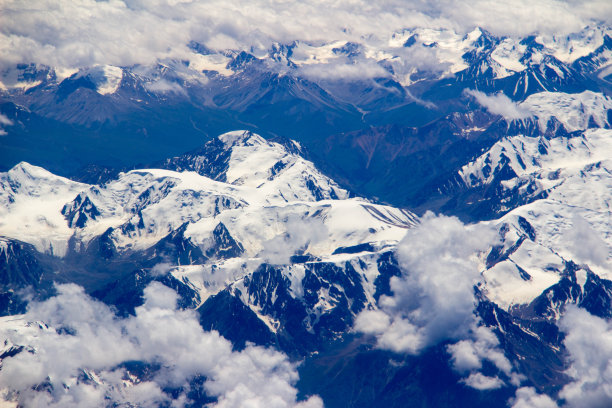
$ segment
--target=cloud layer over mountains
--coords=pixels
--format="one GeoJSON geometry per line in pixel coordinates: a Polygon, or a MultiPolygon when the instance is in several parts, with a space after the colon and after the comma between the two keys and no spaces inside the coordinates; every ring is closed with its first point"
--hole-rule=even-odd
{"type": "Polygon", "coordinates": [[[172,401],[172,407],[179,407],[189,403],[194,380],[204,377],[203,388],[208,396],[217,397],[217,407],[288,407],[317,408],[323,405],[317,396],[300,403],[296,402],[297,391],[292,385],[299,379],[295,368],[282,353],[260,347],[248,346],[241,352],[232,351],[231,343],[215,332],[204,332],[200,326],[195,312],[191,310],[176,310],[177,293],[157,282],[145,288],[145,304],[135,310],[137,315],[123,319],[117,318],[107,306],[87,296],[82,288],[74,284],[58,285],[58,295],[43,302],[32,303],[20,324],[26,324],[27,328],[13,329],[5,327],[0,333],[1,338],[10,340],[13,344],[26,346],[26,350],[3,360],[0,381],[4,388],[18,393],[19,403],[25,406],[90,407],[107,406],[109,402],[139,406],[160,406],[172,401]],[[144,378],[135,379],[126,367],[134,361],[146,362],[152,368],[144,370],[144,378]],[[167,395],[170,389],[177,395],[167,395]]]}
{"type": "Polygon", "coordinates": [[[426,213],[419,226],[408,231],[405,237],[398,246],[397,253],[403,276],[392,278],[390,284],[393,295],[380,297],[380,310],[368,310],[361,313],[356,320],[355,330],[376,336],[378,347],[395,351],[417,354],[424,349],[444,340],[460,340],[447,348],[455,371],[467,377],[463,380],[468,386],[481,390],[498,388],[506,384],[500,378],[485,376],[479,372],[485,359],[491,362],[513,383],[518,383],[519,379],[513,372],[513,367],[498,347],[499,341],[491,330],[479,324],[479,320],[474,313],[475,303],[474,286],[481,278],[476,257],[477,252],[482,251],[496,240],[495,229],[479,224],[467,226],[454,217],[438,216],[426,213]]]}
{"type": "Polygon", "coordinates": [[[35,0],[31,1],[7,0],[0,5],[0,59],[3,69],[17,63],[34,62],[57,67],[72,68],[103,64],[122,66],[151,62],[164,57],[180,58],[188,53],[187,44],[194,40],[214,49],[267,49],[272,42],[290,43],[295,40],[315,42],[338,40],[352,40],[386,45],[393,32],[412,27],[448,28],[464,34],[479,25],[495,34],[524,36],[536,32],[560,35],[579,30],[586,25],[612,19],[612,3],[604,0],[573,1],[547,0],[540,1],[514,0],[510,3],[487,0],[467,1],[409,1],[391,0],[376,2],[357,0],[285,2],[272,0],[206,1],[172,0],[115,0],[101,1],[87,0],[65,1],[35,0]]]}

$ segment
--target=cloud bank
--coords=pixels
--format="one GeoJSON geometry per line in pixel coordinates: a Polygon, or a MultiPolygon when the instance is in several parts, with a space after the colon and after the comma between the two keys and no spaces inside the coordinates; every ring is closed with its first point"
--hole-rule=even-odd
{"type": "Polygon", "coordinates": [[[518,0],[502,3],[490,0],[460,1],[440,0],[427,2],[394,0],[371,2],[363,0],[338,0],[334,1],[308,0],[298,2],[269,0],[207,1],[185,0],[112,0],[106,1],[84,0],[34,0],[30,1],[6,0],[0,6],[0,60],[4,67],[23,62],[34,62],[59,67],[80,67],[104,64],[119,66],[150,63],[164,57],[183,58],[189,51],[186,46],[192,40],[214,49],[268,49],[273,42],[289,43],[295,40],[314,42],[337,40],[367,41],[373,44],[386,44],[393,32],[412,27],[448,28],[464,34],[478,25],[496,34],[522,36],[537,32],[561,35],[576,31],[595,21],[612,21],[612,3],[604,0],[571,1],[553,0],[532,1],[518,0]]]}
{"type": "Polygon", "coordinates": [[[556,408],[560,406],[564,408],[595,408],[612,406],[612,323],[589,313],[589,312],[574,305],[569,305],[559,322],[559,326],[566,336],[564,342],[568,356],[569,368],[565,371],[572,381],[565,385],[559,393],[559,398],[562,404],[558,404],[546,395],[540,394],[532,387],[519,388],[512,402],[512,408],[556,408]]]}
{"type": "Polygon", "coordinates": [[[572,306],[568,306],[567,311],[560,321],[559,326],[567,334],[564,343],[568,351],[571,365],[567,373],[574,381],[565,386],[560,393],[560,397],[564,399],[567,407],[575,408],[579,407],[590,408],[612,406],[612,323],[592,315],[585,310],[572,306]]]}
{"type": "Polygon", "coordinates": [[[24,319],[24,324],[16,330],[3,325],[0,336],[14,344],[27,346],[26,351],[4,359],[0,371],[0,384],[17,394],[11,394],[22,406],[75,407],[105,407],[110,402],[150,407],[168,404],[172,399],[172,407],[184,406],[190,402],[189,393],[193,386],[193,379],[205,377],[203,388],[207,395],[217,398],[216,407],[294,407],[309,408],[322,407],[322,401],[315,396],[304,402],[296,402],[297,391],[292,385],[299,379],[295,368],[282,353],[259,347],[249,346],[241,352],[234,352],[230,343],[215,332],[203,332],[194,311],[176,311],[177,294],[159,283],[153,283],[145,289],[145,304],[136,309],[136,315],[125,319],[118,319],[107,306],[88,297],[81,288],[73,284],[58,285],[58,295],[40,303],[32,303],[24,319]],[[148,379],[133,380],[124,365],[134,361],[144,362],[153,367],[148,379]],[[177,395],[168,396],[167,389],[174,389],[177,395]]]}
{"type": "Polygon", "coordinates": [[[511,400],[512,408],[559,408],[555,401],[548,396],[543,394],[538,394],[536,390],[532,387],[521,387],[516,391],[515,398],[511,400]]]}

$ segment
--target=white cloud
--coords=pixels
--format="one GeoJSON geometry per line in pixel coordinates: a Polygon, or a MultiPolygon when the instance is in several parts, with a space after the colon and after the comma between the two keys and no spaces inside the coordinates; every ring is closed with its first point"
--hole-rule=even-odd
{"type": "Polygon", "coordinates": [[[474,285],[481,279],[478,264],[474,256],[476,252],[484,250],[493,240],[495,236],[493,229],[479,225],[465,226],[455,217],[435,216],[429,212],[422,219],[420,225],[408,231],[398,246],[397,254],[402,273],[402,277],[393,277],[390,282],[393,296],[383,296],[379,301],[381,311],[367,311],[358,317],[356,323],[357,330],[377,335],[379,346],[401,352],[417,353],[425,347],[446,339],[461,339],[467,336],[474,321],[474,285]],[[383,312],[389,316],[389,324],[382,328],[382,322],[375,326],[368,323],[375,319],[374,313],[378,314],[383,312]]]}
{"type": "Polygon", "coordinates": [[[328,230],[324,223],[318,218],[303,218],[298,215],[290,215],[282,221],[283,232],[270,240],[263,242],[263,249],[258,256],[268,263],[273,264],[289,264],[291,256],[295,255],[300,250],[306,250],[309,246],[328,238],[328,230]]]}
{"type": "Polygon", "coordinates": [[[174,93],[179,94],[186,95],[186,92],[179,84],[162,79],[156,80],[158,81],[148,83],[147,82],[145,86],[149,91],[157,93],[174,93]]]}
{"type": "Polygon", "coordinates": [[[155,277],[159,276],[163,276],[167,274],[173,267],[174,265],[167,263],[161,262],[163,263],[156,264],[152,269],[151,267],[150,274],[155,277]]]}
{"type": "Polygon", "coordinates": [[[497,377],[489,377],[477,372],[478,373],[473,373],[467,378],[463,382],[472,388],[479,390],[489,390],[501,388],[505,383],[497,377]]]}
{"type": "Polygon", "coordinates": [[[470,339],[462,340],[454,344],[448,346],[448,350],[451,355],[451,359],[455,370],[461,373],[477,370],[482,367],[482,361],[486,359],[493,363],[497,367],[508,376],[511,376],[512,366],[510,362],[498,348],[499,342],[496,336],[490,329],[481,326],[474,329],[470,339]]]}
{"type": "Polygon", "coordinates": [[[565,400],[568,407],[577,408],[591,408],[607,406],[612,406],[612,323],[604,320],[574,306],[568,306],[565,315],[561,318],[559,326],[567,334],[564,343],[569,355],[571,365],[567,373],[574,381],[565,386],[559,394],[565,400]]]}
{"type": "Polygon", "coordinates": [[[570,229],[564,236],[565,240],[576,262],[591,263],[604,267],[608,265],[611,249],[598,232],[594,230],[586,220],[575,213],[572,219],[572,225],[570,229]]]}
{"type": "Polygon", "coordinates": [[[176,292],[158,283],[153,283],[145,289],[145,304],[135,310],[137,315],[119,320],[107,306],[88,297],[80,287],[71,284],[58,286],[58,295],[43,302],[33,302],[24,318],[24,324],[17,329],[4,326],[0,329],[0,336],[14,344],[27,346],[32,352],[23,352],[3,360],[0,372],[0,382],[4,387],[17,392],[19,403],[24,406],[75,407],[83,406],[98,407],[107,406],[110,401],[138,406],[158,406],[171,398],[161,390],[167,386],[184,387],[185,392],[173,401],[173,406],[182,406],[188,402],[189,379],[201,374],[208,379],[203,386],[208,394],[218,398],[217,407],[322,407],[321,399],[314,397],[303,403],[296,402],[297,391],[292,385],[299,379],[295,368],[282,353],[260,347],[249,346],[241,352],[233,352],[231,344],[216,332],[204,332],[199,325],[196,313],[192,311],[176,311],[176,292]],[[162,365],[150,380],[132,384],[125,384],[126,372],[119,364],[131,361],[142,361],[162,365]],[[46,381],[50,383],[52,389],[33,387],[46,381]]]}
{"type": "Polygon", "coordinates": [[[11,120],[6,116],[0,113],[0,132],[0,136],[4,136],[8,134],[8,132],[4,129],[1,127],[2,125],[6,126],[10,126],[13,125],[13,121],[11,120]]]}
{"type": "Polygon", "coordinates": [[[518,105],[505,95],[502,93],[488,95],[480,91],[468,89],[464,91],[467,95],[474,97],[478,103],[487,109],[490,113],[500,115],[509,120],[523,119],[534,115],[528,110],[518,105]]]}
{"type": "Polygon", "coordinates": [[[460,1],[440,0],[431,2],[394,0],[371,2],[363,0],[339,0],[331,3],[318,0],[293,1],[249,0],[228,1],[124,0],[97,1],[93,0],[34,0],[30,1],[6,0],[0,6],[0,59],[5,67],[20,62],[33,62],[62,67],[80,67],[102,64],[121,66],[139,63],[146,64],[165,57],[182,58],[189,52],[186,46],[191,39],[215,48],[267,49],[274,41],[285,43],[300,40],[315,42],[337,40],[365,41],[374,44],[385,44],[394,31],[417,26],[451,28],[462,34],[478,26],[500,35],[526,35],[537,31],[560,35],[579,30],[592,21],[612,21],[612,4],[604,0],[570,1],[556,0],[499,2],[490,0],[460,1]]]}
{"type": "Polygon", "coordinates": [[[300,74],[306,77],[313,78],[342,79],[350,80],[353,79],[362,79],[384,77],[388,77],[390,74],[374,60],[363,58],[359,58],[349,62],[348,58],[342,57],[343,58],[333,59],[326,63],[310,64],[304,65],[300,67],[300,74]]]}
{"type": "Polygon", "coordinates": [[[478,372],[482,367],[484,359],[491,363],[513,383],[520,383],[521,379],[513,370],[513,366],[499,347],[499,341],[491,329],[482,326],[474,311],[476,303],[474,288],[481,278],[477,254],[486,249],[497,239],[494,229],[483,225],[464,225],[456,217],[436,216],[428,212],[421,220],[420,225],[408,231],[405,237],[398,246],[397,255],[402,272],[401,277],[392,278],[390,284],[393,295],[380,297],[378,310],[367,310],[358,315],[355,324],[355,330],[376,336],[378,347],[395,351],[416,354],[425,348],[445,340],[459,340],[447,347],[453,368],[459,373],[468,376],[463,381],[466,385],[481,390],[498,388],[506,385],[499,377],[488,377],[478,372]]]}
{"type": "Polygon", "coordinates": [[[11,120],[6,116],[0,113],[0,125],[10,126],[13,125],[13,121],[11,120]]]}
{"type": "Polygon", "coordinates": [[[512,405],[512,408],[558,408],[558,404],[548,396],[543,394],[538,394],[536,390],[532,387],[522,387],[517,390],[515,394],[515,398],[511,401],[512,405]]]}

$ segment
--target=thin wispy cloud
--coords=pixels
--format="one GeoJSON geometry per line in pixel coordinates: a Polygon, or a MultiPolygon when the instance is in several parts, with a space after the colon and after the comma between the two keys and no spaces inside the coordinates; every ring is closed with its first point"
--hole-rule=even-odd
{"type": "Polygon", "coordinates": [[[490,113],[503,116],[505,119],[510,120],[525,119],[534,115],[527,109],[520,106],[502,93],[493,94],[489,95],[480,91],[469,89],[464,91],[466,95],[473,97],[480,105],[487,109],[490,113]]]}

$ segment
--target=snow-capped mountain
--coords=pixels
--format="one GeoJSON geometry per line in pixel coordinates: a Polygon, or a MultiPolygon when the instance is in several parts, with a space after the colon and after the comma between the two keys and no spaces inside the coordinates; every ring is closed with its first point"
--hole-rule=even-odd
{"type": "Polygon", "coordinates": [[[568,35],[500,36],[481,28],[462,30],[415,27],[399,30],[384,37],[350,35],[351,40],[294,40],[241,49],[217,38],[217,49],[192,40],[181,48],[180,57],[164,57],[124,66],[104,64],[68,68],[24,62],[0,71],[0,400],[15,406],[170,406],[389,407],[411,405],[443,407],[590,407],[611,405],[607,342],[612,329],[612,241],[610,208],[612,185],[612,30],[602,22],[568,35]]]}
{"type": "MultiPolygon", "coordinates": [[[[196,150],[139,169],[119,173],[94,186],[57,176],[41,168],[23,162],[2,175],[4,270],[27,269],[31,274],[5,282],[4,295],[9,301],[3,313],[23,311],[23,300],[14,292],[29,284],[43,287],[53,280],[75,281],[87,286],[93,295],[128,317],[140,308],[144,291],[153,282],[176,289],[181,308],[197,309],[201,327],[216,330],[242,348],[249,342],[282,350],[294,358],[307,358],[302,387],[331,398],[312,378],[335,347],[349,352],[357,317],[366,310],[383,310],[403,272],[398,246],[408,231],[420,224],[415,214],[352,196],[303,157],[302,146],[296,142],[274,143],[248,131],[233,131],[217,137],[196,150]],[[59,266],[64,271],[57,276],[50,271],[59,266]]],[[[532,129],[534,134],[506,136],[457,172],[467,190],[495,184],[516,194],[516,200],[499,202],[502,218],[481,223],[496,228],[500,240],[481,253],[477,312],[481,320],[501,341],[503,353],[528,383],[542,392],[553,392],[540,376],[549,376],[562,385],[566,380],[556,362],[563,358],[561,338],[551,336],[566,304],[583,305],[596,315],[606,315],[605,299],[612,298],[608,273],[611,246],[609,230],[609,142],[612,136],[601,108],[608,109],[609,98],[589,92],[576,95],[545,93],[528,98],[521,106],[535,115],[505,129],[532,129]],[[550,355],[545,364],[534,366],[527,364],[543,354],[550,355]],[[576,239],[590,243],[588,251],[576,246],[576,239]],[[554,133],[547,133],[551,122],[557,123],[554,133]]],[[[392,361],[382,365],[401,385],[411,383],[392,361]]],[[[350,357],[376,364],[383,364],[368,347],[350,357]]],[[[454,391],[473,401],[481,387],[469,385],[454,391]]],[[[506,401],[513,389],[503,386],[485,391],[506,401]]],[[[447,382],[460,379],[450,365],[440,362],[447,382]]],[[[417,367],[432,363],[430,356],[410,362],[417,367]]],[[[4,354],[6,359],[16,354],[19,347],[11,345],[4,354]]],[[[348,372],[331,364],[345,382],[348,372]]],[[[349,398],[364,404],[364,397],[354,394],[349,398]]],[[[383,395],[382,389],[374,385],[372,392],[383,395]]],[[[333,389],[342,385],[333,382],[327,383],[333,389]]]]}
{"type": "Polygon", "coordinates": [[[63,178],[26,163],[21,163],[3,175],[4,218],[3,235],[30,242],[43,252],[65,257],[70,245],[85,247],[95,237],[105,234],[120,252],[145,249],[187,223],[186,237],[201,246],[217,224],[222,224],[236,233],[249,256],[256,256],[261,249],[261,243],[283,233],[287,226],[281,221],[294,217],[319,221],[323,227],[330,227],[330,234],[323,240],[308,248],[317,256],[330,254],[340,246],[350,246],[365,242],[398,241],[402,230],[415,222],[415,215],[375,204],[359,198],[349,198],[349,193],[317,170],[311,163],[277,143],[268,142],[259,136],[245,130],[224,134],[205,145],[203,151],[216,150],[221,154],[215,157],[190,154],[183,158],[168,159],[162,166],[181,168],[181,172],[164,169],[142,169],[119,174],[117,178],[102,185],[90,186],[63,178]],[[217,162],[220,167],[204,166],[209,160],[217,162]]]}
{"type": "MultiPolygon", "coordinates": [[[[208,139],[232,129],[245,128],[268,137],[292,135],[310,153],[309,158],[342,184],[398,206],[434,208],[440,201],[435,192],[443,180],[506,134],[503,124],[493,124],[491,120],[473,119],[480,109],[464,91],[471,89],[491,94],[502,93],[537,113],[539,105],[557,109],[563,104],[534,100],[547,92],[575,94],[587,91],[605,95],[610,91],[607,78],[610,30],[604,25],[593,25],[565,38],[534,36],[524,38],[498,37],[478,27],[464,36],[449,30],[415,28],[393,33],[387,42],[313,42],[297,41],[260,50],[212,50],[199,43],[189,43],[189,52],[183,60],[162,59],[153,64],[116,67],[105,65],[69,70],[26,63],[4,72],[1,111],[8,121],[1,126],[6,134],[0,154],[5,171],[24,160],[62,175],[79,178],[92,163],[107,168],[133,168],[196,148],[204,137],[208,139]],[[442,153],[411,148],[414,143],[404,141],[406,133],[416,133],[423,140],[434,126],[456,128],[457,114],[467,115],[457,129],[452,129],[454,149],[462,154],[449,170],[436,163],[422,173],[403,161],[424,163],[423,158],[442,153]],[[400,194],[392,187],[396,178],[409,181],[410,191],[400,194]],[[344,149],[335,149],[338,140],[354,137],[344,149]],[[377,164],[376,156],[383,163],[391,163],[393,171],[377,164]],[[387,135],[369,141],[371,133],[387,135]],[[26,138],[31,141],[27,150],[21,145],[26,138]],[[133,145],[135,149],[122,149],[125,142],[133,145]],[[180,134],[181,138],[169,138],[168,134],[180,134]]],[[[605,112],[600,115],[603,120],[593,125],[600,126],[608,120],[605,112]]]]}

